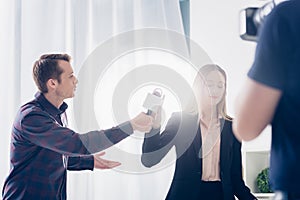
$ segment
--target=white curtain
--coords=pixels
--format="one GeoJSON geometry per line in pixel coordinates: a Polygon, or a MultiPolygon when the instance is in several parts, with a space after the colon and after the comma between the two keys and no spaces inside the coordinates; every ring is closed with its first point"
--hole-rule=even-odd
{"type": "MultiPolygon", "coordinates": [[[[36,88],[32,80],[31,71],[33,62],[43,53],[58,52],[66,52],[72,56],[72,65],[77,75],[86,60],[95,49],[104,42],[121,33],[146,28],[158,28],[172,30],[183,34],[183,29],[178,0],[25,0],[14,0],[10,1],[0,0],[0,7],[0,72],[2,76],[0,80],[0,131],[2,135],[0,142],[0,154],[1,164],[0,175],[1,189],[9,168],[9,144],[11,127],[17,110],[20,105],[33,98],[36,88]]],[[[174,165],[169,165],[153,173],[134,173],[134,171],[110,170],[105,171],[97,170],[93,171],[69,172],[68,179],[68,199],[74,200],[91,199],[115,199],[142,200],[164,199],[171,181],[174,165]]],[[[139,155],[142,140],[127,139],[117,147],[132,146],[128,148],[139,155]]],[[[113,125],[112,122],[103,122],[103,128],[113,125]]],[[[121,159],[114,157],[108,157],[113,160],[121,159]]],[[[70,112],[72,115],[72,102],[69,102],[71,106],[70,112]]],[[[76,129],[76,123],[71,123],[76,129]]],[[[104,82],[108,86],[111,82],[104,82]]],[[[124,75],[124,70],[119,72],[124,75]]],[[[135,57],[135,62],[139,59],[135,57]]],[[[124,161],[126,166],[126,158],[124,161]]]]}

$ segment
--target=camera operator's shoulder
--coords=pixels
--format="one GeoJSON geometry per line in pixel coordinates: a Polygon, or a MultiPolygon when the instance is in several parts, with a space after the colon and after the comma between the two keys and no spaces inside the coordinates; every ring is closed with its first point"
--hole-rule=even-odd
{"type": "Polygon", "coordinates": [[[284,1],[280,3],[273,9],[274,13],[276,13],[280,16],[284,16],[288,17],[292,14],[294,13],[299,14],[300,1],[294,0],[290,0],[288,1],[284,1]]]}

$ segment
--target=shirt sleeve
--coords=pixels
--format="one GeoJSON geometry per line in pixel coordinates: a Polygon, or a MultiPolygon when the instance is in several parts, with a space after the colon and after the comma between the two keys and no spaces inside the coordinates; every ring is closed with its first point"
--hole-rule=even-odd
{"type": "Polygon", "coordinates": [[[286,18],[283,10],[279,4],[267,17],[260,31],[259,36],[259,40],[256,48],[255,59],[253,65],[248,73],[248,77],[258,82],[271,87],[281,90],[284,88],[286,81],[286,74],[287,74],[292,47],[293,46],[290,39],[290,26],[286,18]]]}
{"type": "Polygon", "coordinates": [[[125,122],[117,126],[110,129],[97,131],[92,131],[85,134],[80,134],[79,137],[86,149],[91,153],[95,153],[103,150],[110,147],[124,139],[133,133],[133,130],[131,125],[130,122],[125,122]]]}
{"type": "Polygon", "coordinates": [[[94,168],[94,159],[93,155],[86,155],[84,156],[78,156],[74,157],[72,156],[68,157],[68,164],[67,169],[72,171],[75,170],[93,170],[94,168]]]}
{"type": "Polygon", "coordinates": [[[133,131],[131,126],[129,122],[124,123],[119,126],[106,130],[97,131],[93,131],[83,134],[79,134],[68,128],[62,126],[49,116],[46,112],[37,110],[39,111],[32,111],[25,116],[22,120],[20,126],[21,126],[22,134],[20,137],[24,137],[28,141],[37,145],[65,155],[74,155],[72,156],[81,155],[95,153],[107,148],[117,143],[125,138],[130,135],[133,131]]]}
{"type": "Polygon", "coordinates": [[[244,181],[242,177],[242,168],[241,149],[241,144],[238,140],[234,138],[233,150],[233,161],[231,170],[231,174],[233,185],[233,191],[235,196],[239,199],[252,200],[257,199],[257,198],[253,196],[253,195],[250,191],[250,189],[246,186],[244,181]]]}

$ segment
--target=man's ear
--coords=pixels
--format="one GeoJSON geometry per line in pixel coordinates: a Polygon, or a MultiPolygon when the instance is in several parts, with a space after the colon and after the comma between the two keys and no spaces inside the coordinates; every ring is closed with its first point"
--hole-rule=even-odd
{"type": "Polygon", "coordinates": [[[55,90],[58,84],[58,81],[55,79],[49,79],[47,82],[47,86],[48,90],[55,90]]]}

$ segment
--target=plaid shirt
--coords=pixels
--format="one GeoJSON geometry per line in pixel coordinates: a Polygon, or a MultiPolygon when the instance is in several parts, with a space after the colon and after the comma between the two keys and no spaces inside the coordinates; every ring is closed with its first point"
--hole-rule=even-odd
{"type": "Polygon", "coordinates": [[[63,126],[61,118],[68,106],[64,102],[59,110],[49,102],[42,93],[37,93],[34,100],[22,106],[18,113],[13,126],[11,138],[10,161],[10,172],[4,184],[2,195],[4,200],[11,199],[16,200],[20,199],[24,200],[49,199],[53,200],[56,199],[62,200],[66,199],[66,170],[84,170],[86,169],[93,170],[94,164],[94,160],[91,154],[102,150],[109,147],[125,138],[134,131],[128,121],[114,128],[102,131],[93,131],[83,134],[79,134],[63,126]]]}

